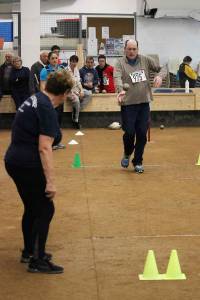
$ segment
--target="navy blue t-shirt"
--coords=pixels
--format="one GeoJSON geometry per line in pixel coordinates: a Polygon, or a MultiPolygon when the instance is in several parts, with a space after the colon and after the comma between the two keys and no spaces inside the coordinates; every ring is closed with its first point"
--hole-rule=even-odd
{"type": "Polygon", "coordinates": [[[14,122],[12,128],[12,134],[11,143],[6,153],[5,158],[6,163],[22,167],[36,167],[41,166],[41,162],[39,152],[39,135],[45,135],[51,137],[55,139],[61,139],[61,134],[59,126],[57,119],[57,115],[55,110],[47,95],[43,93],[39,92],[26,100],[19,108],[16,114],[14,122]]]}

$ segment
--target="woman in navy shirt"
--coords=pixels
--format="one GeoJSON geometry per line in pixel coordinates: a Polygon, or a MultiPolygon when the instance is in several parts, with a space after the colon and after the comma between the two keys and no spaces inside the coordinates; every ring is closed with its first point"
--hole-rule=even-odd
{"type": "Polygon", "coordinates": [[[52,146],[53,142],[57,143],[61,139],[61,135],[56,113],[54,108],[62,104],[67,95],[69,94],[73,85],[73,81],[69,73],[65,70],[62,70],[49,74],[44,91],[31,96],[20,106],[16,114],[12,130],[12,136],[11,143],[5,155],[5,166],[8,173],[15,182],[18,192],[24,204],[24,212],[22,220],[22,228],[24,240],[24,250],[22,251],[21,262],[29,262],[28,271],[38,273],[63,273],[63,268],[52,263],[51,261],[52,255],[45,252],[45,246],[48,235],[49,225],[54,213],[54,208],[53,199],[56,193],[56,189],[53,177],[53,165],[52,146]]]}

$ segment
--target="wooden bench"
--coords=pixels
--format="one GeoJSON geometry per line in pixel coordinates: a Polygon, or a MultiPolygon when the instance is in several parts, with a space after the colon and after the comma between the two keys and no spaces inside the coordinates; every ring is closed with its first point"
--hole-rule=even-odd
{"type": "MultiPolygon", "coordinates": [[[[200,110],[200,88],[194,88],[192,93],[188,94],[182,93],[154,93],[153,96],[154,100],[151,104],[151,111],[189,111],[200,110]]],[[[117,101],[116,94],[93,94],[91,100],[88,104],[83,110],[83,112],[115,112],[120,111],[120,106],[118,106],[117,101]]],[[[0,113],[14,113],[16,112],[14,103],[12,97],[8,95],[9,96],[3,96],[0,102],[0,113]]],[[[71,105],[67,100],[64,104],[64,112],[71,112],[71,105]]]]}

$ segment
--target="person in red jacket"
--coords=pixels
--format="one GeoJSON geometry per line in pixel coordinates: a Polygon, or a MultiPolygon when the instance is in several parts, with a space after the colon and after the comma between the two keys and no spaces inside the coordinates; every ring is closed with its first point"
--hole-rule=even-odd
{"type": "Polygon", "coordinates": [[[112,66],[107,64],[105,55],[99,55],[98,60],[99,65],[96,68],[99,78],[100,81],[99,86],[100,93],[115,93],[115,89],[113,77],[113,68],[112,66]]]}

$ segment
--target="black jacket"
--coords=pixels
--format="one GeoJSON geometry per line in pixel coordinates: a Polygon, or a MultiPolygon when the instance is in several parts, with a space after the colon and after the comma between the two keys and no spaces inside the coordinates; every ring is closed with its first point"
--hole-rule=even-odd
{"type": "Polygon", "coordinates": [[[40,73],[43,68],[44,68],[44,64],[43,66],[39,60],[38,62],[34,63],[31,67],[30,73],[30,77],[29,86],[31,95],[36,93],[40,91],[40,73]]]}

